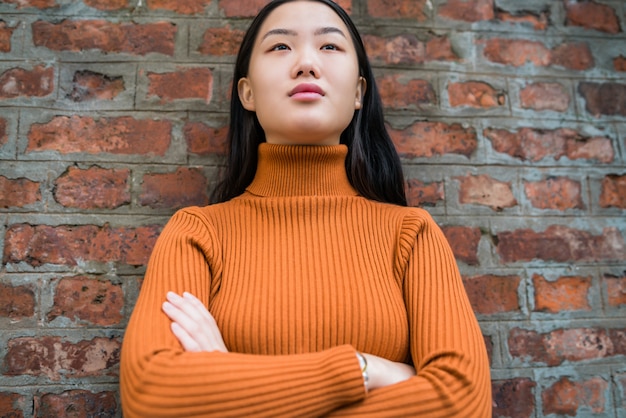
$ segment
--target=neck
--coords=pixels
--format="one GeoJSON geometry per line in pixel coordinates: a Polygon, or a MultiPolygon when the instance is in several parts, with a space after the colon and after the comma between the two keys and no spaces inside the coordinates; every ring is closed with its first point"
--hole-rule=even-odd
{"type": "Polygon", "coordinates": [[[353,196],[358,194],[349,182],[345,169],[345,160],[348,150],[346,145],[313,146],[299,145],[286,145],[262,143],[259,147],[259,154],[257,170],[253,182],[245,189],[250,193],[259,196],[330,196],[349,195],[353,196]]]}

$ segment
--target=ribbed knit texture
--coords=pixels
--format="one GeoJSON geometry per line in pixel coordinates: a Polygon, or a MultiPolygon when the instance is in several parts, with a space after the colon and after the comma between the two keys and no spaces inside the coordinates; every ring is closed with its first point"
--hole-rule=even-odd
{"type": "Polygon", "coordinates": [[[121,363],[121,392],[124,417],[207,416],[352,416],[491,417],[490,377],[484,342],[466,295],[451,250],[439,228],[424,210],[374,202],[360,197],[348,182],[344,166],[347,150],[346,146],[288,146],[261,144],[256,178],[243,195],[223,204],[181,210],[169,221],[154,249],[141,290],[124,339],[121,363]],[[169,329],[170,322],[160,308],[169,290],[181,293],[187,290],[205,302],[220,328],[230,353],[185,353],[169,329]],[[414,364],[418,373],[416,378],[366,394],[355,350],[414,364]]]}

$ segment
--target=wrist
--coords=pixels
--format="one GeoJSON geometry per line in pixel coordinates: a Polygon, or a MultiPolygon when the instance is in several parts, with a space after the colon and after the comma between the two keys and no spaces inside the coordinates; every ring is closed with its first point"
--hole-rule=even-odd
{"type": "Polygon", "coordinates": [[[367,359],[364,355],[357,351],[356,355],[358,359],[361,370],[362,375],[366,392],[370,391],[369,390],[369,374],[367,369],[368,367],[367,359]]]}

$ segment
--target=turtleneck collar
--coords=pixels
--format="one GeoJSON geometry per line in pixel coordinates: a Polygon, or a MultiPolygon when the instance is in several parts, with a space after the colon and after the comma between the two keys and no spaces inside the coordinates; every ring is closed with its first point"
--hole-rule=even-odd
{"type": "Polygon", "coordinates": [[[256,173],[253,182],[245,189],[256,196],[321,196],[358,195],[357,191],[353,188],[348,179],[345,168],[345,160],[348,150],[347,146],[343,145],[317,146],[293,145],[282,145],[263,143],[258,147],[258,161],[256,173]]]}

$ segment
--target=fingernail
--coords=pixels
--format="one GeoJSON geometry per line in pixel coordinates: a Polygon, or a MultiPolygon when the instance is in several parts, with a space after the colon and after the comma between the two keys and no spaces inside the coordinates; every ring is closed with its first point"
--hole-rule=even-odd
{"type": "Polygon", "coordinates": [[[191,294],[187,292],[183,292],[183,297],[187,299],[193,299],[194,296],[191,294]]]}

